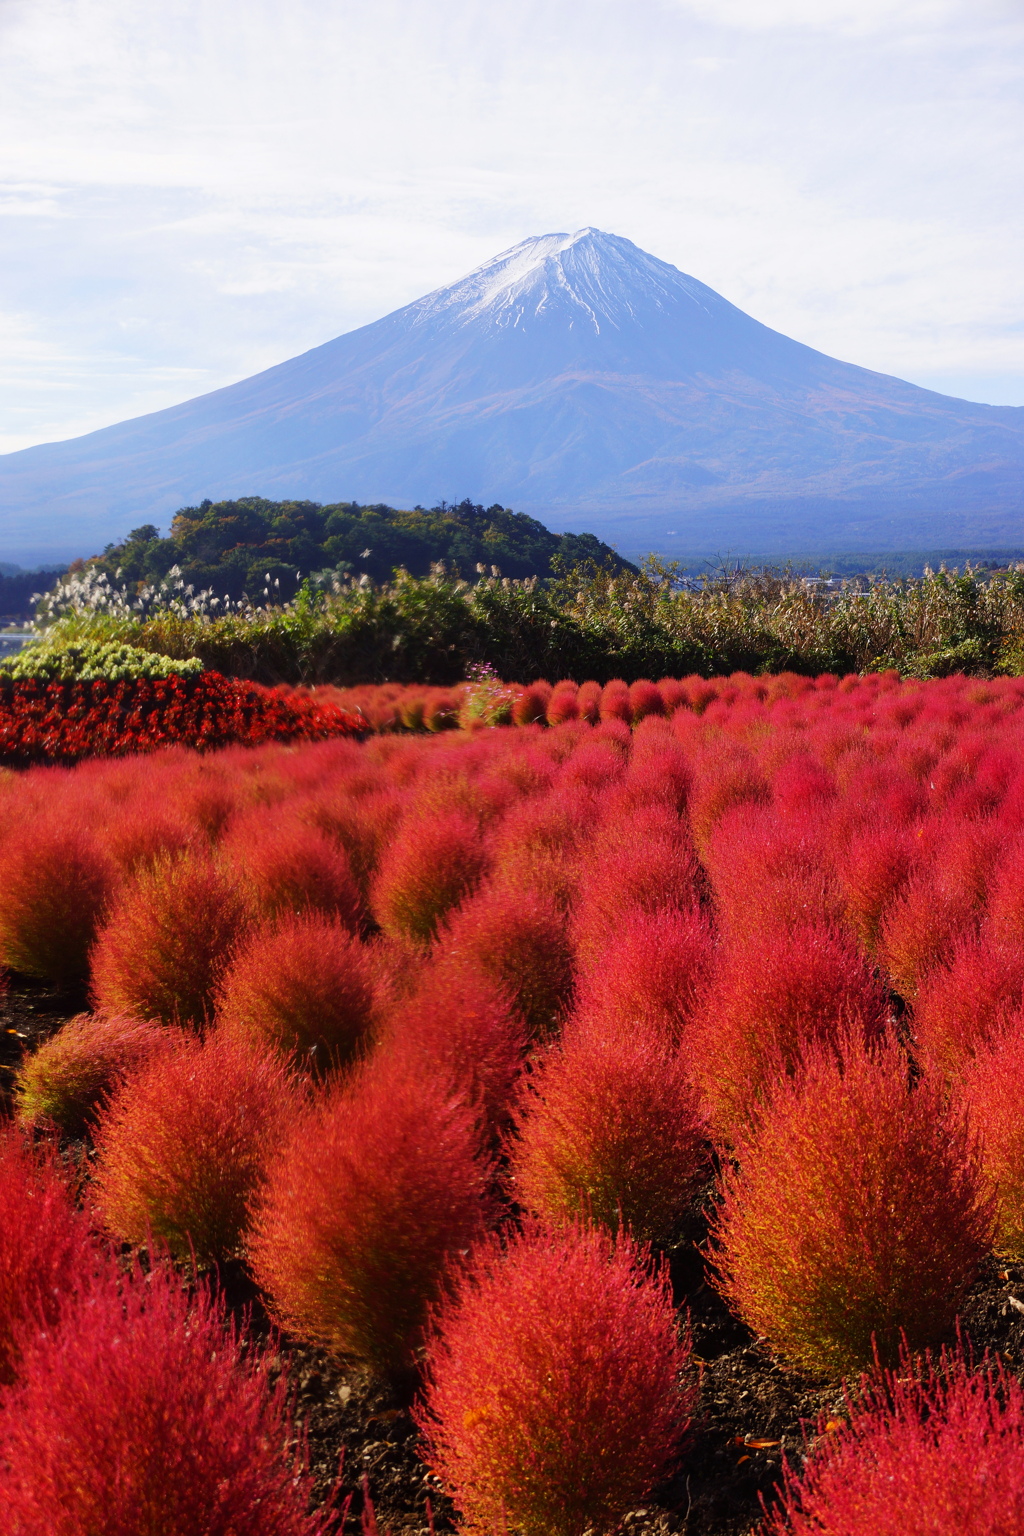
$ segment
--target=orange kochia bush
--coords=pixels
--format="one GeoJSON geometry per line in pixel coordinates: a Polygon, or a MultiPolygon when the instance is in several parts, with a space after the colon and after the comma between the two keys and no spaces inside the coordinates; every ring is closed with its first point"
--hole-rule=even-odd
{"type": "Polygon", "coordinates": [[[599,1229],[574,1224],[556,1233],[532,1226],[503,1247],[495,1240],[478,1246],[459,1273],[456,1294],[438,1309],[428,1351],[427,1388],[420,1414],[428,1463],[442,1480],[471,1532],[492,1533],[514,1528],[529,1536],[614,1531],[627,1511],[673,1468],[695,1404],[696,1385],[689,1373],[690,1343],[679,1331],[666,1273],[652,1269],[648,1255],[624,1233],[615,1238],[599,1229]]]}
{"type": "Polygon", "coordinates": [[[973,1280],[993,1238],[993,1203],[984,1186],[978,1151],[963,1113],[947,1107],[939,1090],[926,1080],[910,1089],[906,1061],[898,1047],[853,1038],[809,1049],[796,1078],[776,1081],[756,1127],[737,1147],[738,1169],[725,1169],[722,1184],[724,1201],[715,1219],[716,1262],[720,1289],[742,1318],[788,1359],[806,1368],[836,1374],[869,1365],[875,1351],[883,1363],[895,1363],[903,1341],[915,1349],[939,1342],[954,1322],[961,1297],[973,1280]]]}

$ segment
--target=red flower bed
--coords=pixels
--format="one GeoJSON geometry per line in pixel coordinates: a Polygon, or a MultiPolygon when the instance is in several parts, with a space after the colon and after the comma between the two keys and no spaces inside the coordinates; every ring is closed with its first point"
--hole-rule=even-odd
{"type": "Polygon", "coordinates": [[[333,703],[320,702],[314,695],[284,688],[269,688],[209,672],[196,676],[112,683],[104,681],[42,683],[32,679],[0,685],[0,763],[70,763],[86,757],[151,751],[171,744],[206,750],[236,744],[251,746],[294,739],[318,740],[365,731],[365,722],[333,703]]]}

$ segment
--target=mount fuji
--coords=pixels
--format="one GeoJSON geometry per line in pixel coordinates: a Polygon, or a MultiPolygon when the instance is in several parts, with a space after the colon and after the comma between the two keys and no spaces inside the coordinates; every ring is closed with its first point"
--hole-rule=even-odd
{"type": "Polygon", "coordinates": [[[809,552],[1003,546],[1024,543],[1024,407],[993,407],[950,398],[824,355],[759,323],[705,285],[620,237],[589,228],[527,239],[446,288],[253,377],[176,406],[74,439],[0,456],[0,549],[6,559],[89,553],[141,522],[160,521],[182,504],[246,495],[427,505],[443,497],[509,504],[561,530],[590,530],[617,544],[622,553],[809,552]]]}

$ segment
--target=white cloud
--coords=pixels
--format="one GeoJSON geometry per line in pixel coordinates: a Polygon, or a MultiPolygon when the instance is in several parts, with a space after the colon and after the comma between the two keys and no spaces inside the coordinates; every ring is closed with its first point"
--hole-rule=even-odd
{"type": "Polygon", "coordinates": [[[3,445],[65,435],[162,405],[243,376],[395,308],[529,234],[593,224],[615,231],[698,276],[771,325],[840,357],[910,377],[991,381],[1024,397],[1019,277],[1024,218],[1020,197],[1024,18],[1012,0],[588,0],[521,0],[512,8],[472,0],[236,0],[168,0],[154,8],[119,0],[0,0],[0,325],[19,334],[0,374],[3,445]]]}
{"type": "Polygon", "coordinates": [[[776,30],[799,29],[856,36],[933,31],[970,16],[978,20],[1010,14],[1012,0],[669,0],[681,9],[709,23],[725,27],[763,32],[776,30]]]}

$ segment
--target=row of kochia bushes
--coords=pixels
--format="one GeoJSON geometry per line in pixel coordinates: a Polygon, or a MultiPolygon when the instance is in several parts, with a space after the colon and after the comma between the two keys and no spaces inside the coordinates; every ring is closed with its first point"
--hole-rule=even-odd
{"type": "Polygon", "coordinates": [[[89,990],[93,1008],[35,1051],[17,1076],[21,1125],[92,1140],[83,1209],[76,1211],[56,1165],[8,1135],[0,1184],[0,1495],[19,1532],[326,1530],[330,1513],[304,1516],[308,1487],[268,1354],[223,1337],[220,1307],[200,1286],[193,1312],[165,1263],[116,1275],[98,1234],[202,1267],[242,1257],[286,1332],[416,1389],[424,1453],[473,1531],[608,1531],[676,1465],[701,1398],[685,1322],[655,1256],[714,1174],[710,1275],[733,1309],[787,1364],[828,1376],[897,1368],[852,1399],[769,1518],[776,1530],[992,1532],[1024,1499],[1022,1395],[996,1366],[956,1354],[934,1369],[916,1355],[949,1337],[964,1296],[992,1249],[1024,1261],[1024,1130],[1017,1104],[1024,1061],[1024,784],[1020,685],[826,680],[710,701],[703,713],[519,729],[152,758],[12,776],[0,783],[0,951],[15,970],[89,990]],[[123,1488],[121,1524],[109,1512],[110,1487],[123,1488]]]}

